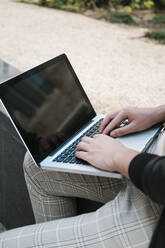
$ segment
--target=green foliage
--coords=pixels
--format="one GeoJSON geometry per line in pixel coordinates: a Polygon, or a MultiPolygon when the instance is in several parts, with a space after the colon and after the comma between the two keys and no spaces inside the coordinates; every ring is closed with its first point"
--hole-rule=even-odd
{"type": "Polygon", "coordinates": [[[40,0],[39,3],[40,5],[47,6],[55,8],[61,8],[65,3],[66,5],[66,1],[64,0],[40,0]]]}
{"type": "Polygon", "coordinates": [[[145,37],[152,39],[154,39],[160,42],[161,43],[165,44],[165,29],[160,30],[150,31],[145,34],[145,37]]]}
{"type": "Polygon", "coordinates": [[[59,9],[65,9],[63,10],[67,9],[71,11],[77,11],[81,12],[82,8],[84,8],[84,5],[82,1],[78,0],[39,0],[39,4],[43,6],[46,6],[59,9]]]}
{"type": "Polygon", "coordinates": [[[154,5],[154,1],[150,0],[134,0],[130,1],[130,7],[133,9],[151,9],[154,5]]]}
{"type": "Polygon", "coordinates": [[[165,25],[165,13],[164,15],[162,14],[154,16],[153,20],[151,20],[155,23],[164,23],[165,25]]]}
{"type": "Polygon", "coordinates": [[[110,12],[109,21],[115,23],[123,23],[129,25],[137,25],[137,24],[132,18],[130,15],[122,12],[116,11],[112,11],[114,12],[110,12]]]}
{"type": "Polygon", "coordinates": [[[132,10],[148,9],[150,9],[154,7],[154,1],[152,0],[130,0],[126,1],[120,1],[120,4],[116,4],[118,5],[115,7],[120,8],[124,11],[129,13],[133,11],[132,10]]]}
{"type": "Polygon", "coordinates": [[[94,8],[98,7],[107,6],[109,2],[109,0],[39,0],[39,4],[45,6],[61,9],[71,10],[72,11],[81,12],[85,10],[86,9],[90,8],[94,8]]]}
{"type": "MultiPolygon", "coordinates": [[[[96,8],[104,7],[119,10],[123,9],[124,11],[129,13],[130,12],[133,10],[138,9],[149,9],[153,7],[155,5],[154,4],[153,0],[39,0],[39,4],[43,6],[53,7],[54,8],[70,10],[78,12],[81,12],[89,8],[95,9],[96,8]]],[[[19,0],[21,1],[28,2],[29,0],[19,0]]],[[[35,2],[35,0],[30,0],[30,3],[31,2],[35,2]]],[[[161,1],[165,1],[165,0],[158,0],[161,1]]]]}

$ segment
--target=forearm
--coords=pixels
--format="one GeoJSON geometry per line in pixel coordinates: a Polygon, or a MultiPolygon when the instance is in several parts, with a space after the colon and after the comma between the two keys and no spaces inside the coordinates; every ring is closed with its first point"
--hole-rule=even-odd
{"type": "Polygon", "coordinates": [[[142,153],[134,157],[129,166],[129,175],[131,179],[134,184],[154,201],[155,201],[161,204],[165,204],[165,189],[164,185],[165,179],[165,157],[158,156],[152,154],[142,153]]]}
{"type": "Polygon", "coordinates": [[[165,105],[161,105],[159,106],[154,108],[153,114],[154,124],[158,123],[163,122],[165,121],[165,105]]]}

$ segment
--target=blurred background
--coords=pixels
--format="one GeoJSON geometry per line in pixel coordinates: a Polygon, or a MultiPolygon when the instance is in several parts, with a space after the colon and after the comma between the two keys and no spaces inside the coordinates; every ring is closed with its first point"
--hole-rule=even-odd
{"type": "Polygon", "coordinates": [[[74,68],[97,113],[106,113],[119,108],[127,106],[155,106],[160,104],[164,104],[165,89],[164,85],[165,79],[165,0],[154,1],[148,0],[74,0],[0,0],[0,58],[22,72],[50,59],[62,53],[66,53],[74,68]]]}

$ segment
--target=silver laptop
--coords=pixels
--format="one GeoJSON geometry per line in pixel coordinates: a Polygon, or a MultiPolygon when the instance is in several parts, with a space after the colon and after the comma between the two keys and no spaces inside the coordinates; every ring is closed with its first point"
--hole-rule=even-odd
{"type": "MultiPolygon", "coordinates": [[[[7,111],[12,122],[20,136],[24,144],[29,151],[36,165],[47,170],[54,170],[63,172],[83,174],[108,177],[121,178],[120,174],[103,171],[95,168],[84,161],[80,160],[75,157],[76,146],[84,135],[91,136],[99,131],[99,126],[104,116],[97,116],[72,67],[66,55],[63,54],[4,82],[0,86],[0,96],[2,103],[7,111]]],[[[139,151],[142,151],[147,142],[156,133],[157,127],[144,132],[123,137],[119,139],[126,146],[139,151]]]]}

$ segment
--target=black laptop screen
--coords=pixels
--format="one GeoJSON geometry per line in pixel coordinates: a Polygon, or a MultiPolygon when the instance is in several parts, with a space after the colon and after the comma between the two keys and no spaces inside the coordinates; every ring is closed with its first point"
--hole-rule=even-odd
{"type": "Polygon", "coordinates": [[[12,118],[23,139],[37,163],[41,162],[44,158],[60,146],[88,121],[95,116],[95,112],[92,107],[77,78],[70,64],[65,55],[62,55],[30,70],[0,85],[0,96],[5,106],[12,118]]]}

